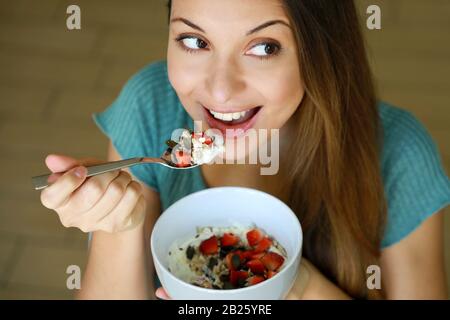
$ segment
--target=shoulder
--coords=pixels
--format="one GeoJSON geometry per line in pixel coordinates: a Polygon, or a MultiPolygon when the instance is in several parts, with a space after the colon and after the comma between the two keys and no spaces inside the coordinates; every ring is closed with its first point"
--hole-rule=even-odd
{"type": "Polygon", "coordinates": [[[157,61],[146,66],[133,75],[127,82],[121,91],[121,95],[131,99],[140,107],[147,107],[154,111],[159,108],[164,110],[173,109],[179,106],[179,100],[169,80],[166,61],[157,61]]]}
{"type": "MultiPolygon", "coordinates": [[[[403,171],[411,171],[423,169],[442,169],[442,164],[438,148],[431,135],[422,123],[410,112],[388,104],[383,102],[379,107],[383,133],[382,148],[382,165],[383,173],[389,173],[393,170],[397,171],[401,169],[403,171]]],[[[421,179],[420,171],[417,172],[417,179],[421,179]]],[[[384,178],[393,178],[390,174],[384,178]]]]}
{"type": "Polygon", "coordinates": [[[93,115],[95,121],[105,133],[109,134],[116,140],[135,137],[135,141],[147,144],[153,142],[155,146],[157,141],[152,141],[155,137],[166,136],[176,126],[182,127],[186,123],[188,116],[181,104],[176,93],[171,84],[168,77],[166,61],[157,61],[146,66],[130,77],[113,103],[105,111],[93,115]]]}
{"type": "Polygon", "coordinates": [[[424,126],[412,113],[385,103],[380,103],[379,107],[383,133],[383,146],[381,154],[381,165],[384,187],[388,209],[387,223],[383,246],[387,246],[397,242],[414,230],[428,217],[450,203],[450,182],[444,170],[438,148],[431,136],[424,126]]]}
{"type": "Polygon", "coordinates": [[[379,107],[379,111],[383,132],[383,153],[399,153],[395,150],[416,148],[416,151],[424,152],[430,148],[435,147],[433,140],[424,126],[411,112],[394,106],[384,102],[380,102],[379,107]]]}

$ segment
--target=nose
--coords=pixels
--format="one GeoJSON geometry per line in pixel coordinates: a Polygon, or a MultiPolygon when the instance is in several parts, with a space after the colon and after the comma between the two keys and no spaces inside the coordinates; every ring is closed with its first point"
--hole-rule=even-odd
{"type": "Polygon", "coordinates": [[[212,67],[210,68],[209,77],[207,77],[205,86],[208,92],[211,97],[216,103],[225,104],[231,100],[239,94],[245,87],[245,83],[242,78],[241,74],[238,67],[234,64],[229,62],[225,62],[219,63],[217,61],[212,63],[212,67]]]}

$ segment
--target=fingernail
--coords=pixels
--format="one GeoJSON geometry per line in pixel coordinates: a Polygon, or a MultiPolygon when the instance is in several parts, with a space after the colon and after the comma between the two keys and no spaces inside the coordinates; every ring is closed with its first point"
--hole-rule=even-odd
{"type": "Polygon", "coordinates": [[[77,167],[74,172],[74,175],[79,178],[83,178],[85,176],[87,171],[85,167],[81,166],[79,167],[77,167]]]}

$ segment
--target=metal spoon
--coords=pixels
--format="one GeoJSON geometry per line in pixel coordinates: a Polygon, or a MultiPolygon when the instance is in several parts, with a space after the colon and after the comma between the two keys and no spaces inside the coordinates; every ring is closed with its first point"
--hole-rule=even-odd
{"type": "MultiPolygon", "coordinates": [[[[160,158],[139,157],[116,161],[104,163],[99,165],[87,166],[87,177],[98,175],[104,173],[129,167],[140,164],[153,163],[159,164],[170,168],[180,170],[191,169],[200,165],[198,164],[194,164],[190,166],[184,167],[178,167],[171,159],[171,153],[172,149],[170,146],[162,155],[160,158]]],[[[58,177],[64,174],[66,172],[62,172],[58,173],[54,173],[48,174],[32,177],[32,182],[35,190],[39,190],[43,189],[47,187],[58,177]]]]}

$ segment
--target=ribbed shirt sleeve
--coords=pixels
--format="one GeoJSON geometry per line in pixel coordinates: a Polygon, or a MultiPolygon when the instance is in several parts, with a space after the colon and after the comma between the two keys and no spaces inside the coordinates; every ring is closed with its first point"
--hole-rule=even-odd
{"type": "Polygon", "coordinates": [[[385,136],[383,170],[384,184],[388,207],[388,219],[382,246],[386,247],[398,242],[417,228],[426,219],[450,204],[450,181],[444,170],[437,147],[433,140],[422,124],[409,112],[397,108],[391,115],[389,121],[389,128],[384,128],[388,136],[385,136]]]}

